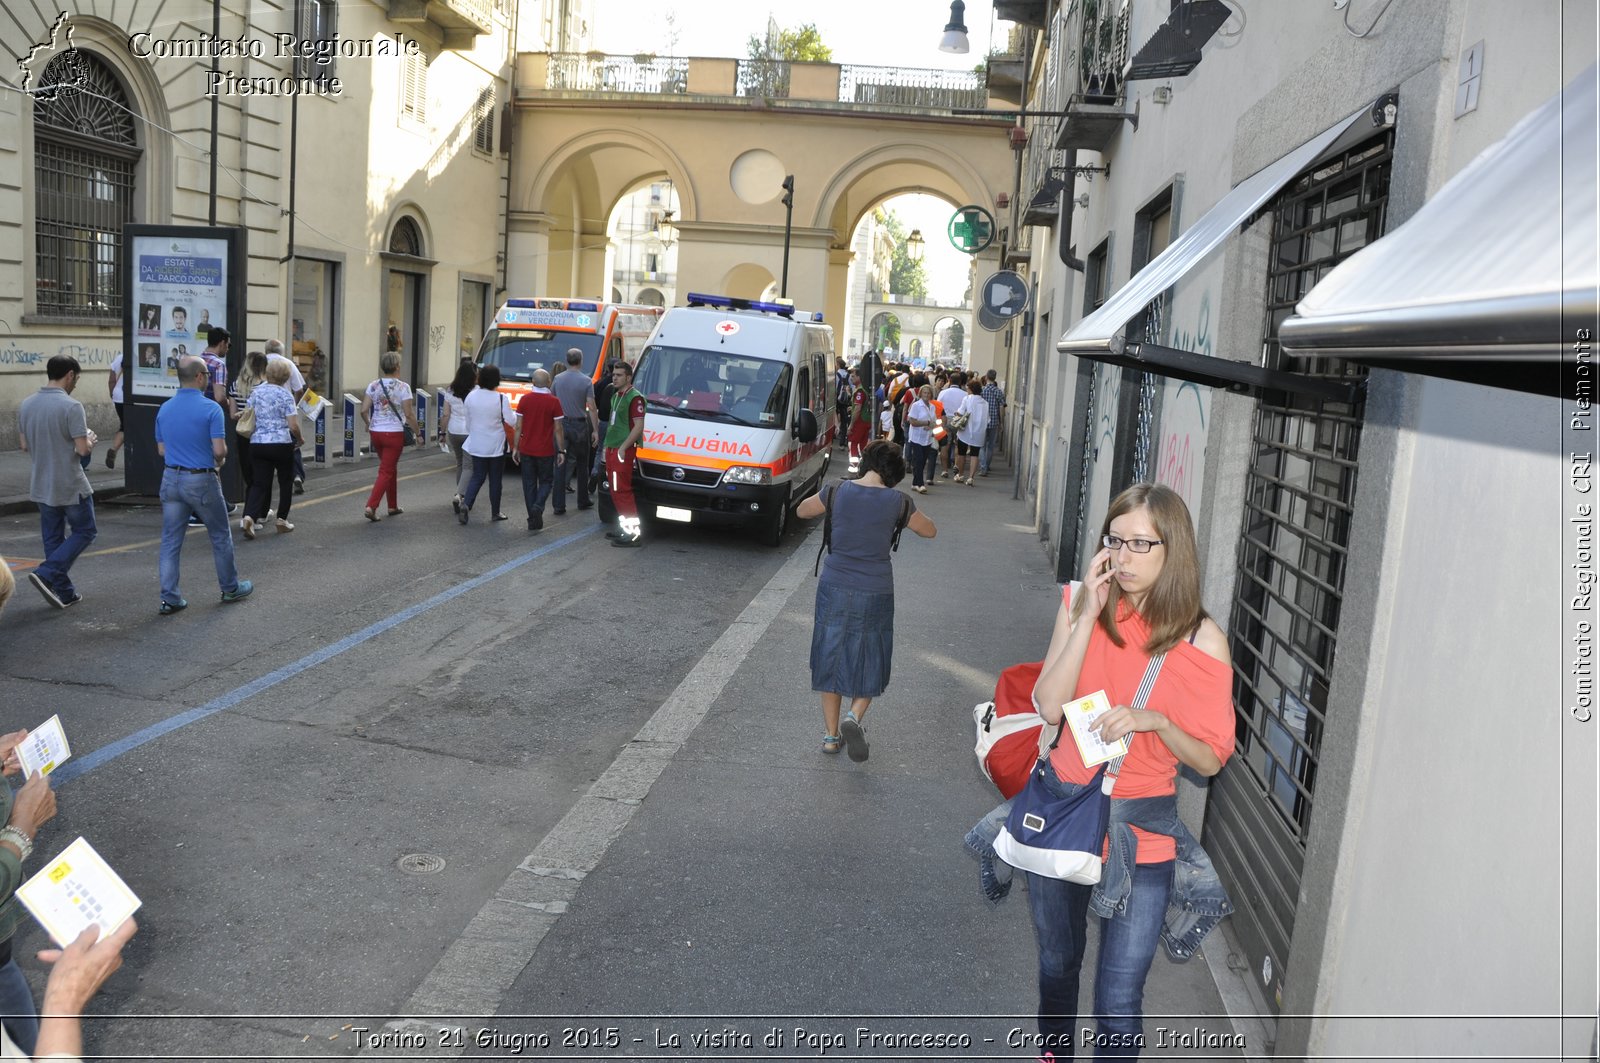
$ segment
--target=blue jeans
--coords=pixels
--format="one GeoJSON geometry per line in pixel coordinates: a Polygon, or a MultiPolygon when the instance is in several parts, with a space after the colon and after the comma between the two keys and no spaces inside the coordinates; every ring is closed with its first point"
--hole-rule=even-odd
{"type": "Polygon", "coordinates": [[[470,510],[486,479],[489,486],[489,494],[492,513],[498,515],[501,511],[503,465],[506,459],[502,454],[489,458],[470,455],[472,462],[472,473],[466,490],[463,494],[463,506],[470,510]]]}
{"type": "Polygon", "coordinates": [[[35,571],[63,601],[75,597],[76,592],[67,572],[77,558],[94,540],[97,534],[92,495],[84,495],[77,503],[63,507],[39,505],[42,541],[46,557],[35,571]],[[70,527],[70,536],[64,531],[70,527]]]}
{"type": "MultiPolygon", "coordinates": [[[[1094,981],[1094,1059],[1137,1059],[1143,1046],[1142,1003],[1144,985],[1155,955],[1172,884],[1173,861],[1160,863],[1138,865],[1134,871],[1132,892],[1124,915],[1100,920],[1100,947],[1094,981]]],[[[1028,873],[1029,904],[1039,948],[1039,1032],[1049,1039],[1048,1049],[1058,1060],[1072,1058],[1078,1023],[1077,1005],[1091,887],[1028,873]]],[[[1086,1028],[1078,1043],[1092,1043],[1086,1028]]]]}
{"type": "Polygon", "coordinates": [[[34,1051],[39,1031],[39,1023],[35,1002],[26,978],[13,958],[0,966],[0,1015],[4,1016],[3,1024],[6,1032],[17,1046],[30,1056],[34,1051]]]}
{"type": "Polygon", "coordinates": [[[992,420],[986,430],[979,457],[979,467],[981,472],[988,474],[998,438],[999,424],[992,420]]]}
{"type": "Polygon", "coordinates": [[[164,471],[160,489],[163,517],[163,525],[159,566],[162,601],[175,604],[183,600],[179,590],[180,558],[189,516],[194,513],[203,523],[210,539],[218,583],[222,592],[229,593],[238,589],[239,581],[235,565],[234,548],[226,507],[218,477],[212,473],[189,473],[169,468],[164,471]]]}
{"type": "Polygon", "coordinates": [[[542,520],[545,505],[552,492],[556,467],[554,456],[537,457],[523,454],[521,458],[521,478],[527,516],[531,519],[537,514],[542,520]]]}

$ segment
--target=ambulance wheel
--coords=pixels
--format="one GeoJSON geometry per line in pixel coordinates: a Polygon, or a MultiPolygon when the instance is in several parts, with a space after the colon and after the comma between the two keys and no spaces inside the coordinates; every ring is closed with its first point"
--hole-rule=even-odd
{"type": "Polygon", "coordinates": [[[782,545],[783,538],[788,526],[790,505],[788,496],[784,496],[779,500],[773,513],[766,518],[762,530],[761,539],[764,544],[771,547],[778,547],[782,545]]]}

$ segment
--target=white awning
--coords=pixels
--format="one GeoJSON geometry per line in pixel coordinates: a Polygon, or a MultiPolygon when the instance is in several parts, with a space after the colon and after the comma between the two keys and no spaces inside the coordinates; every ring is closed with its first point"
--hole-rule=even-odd
{"type": "Polygon", "coordinates": [[[1126,327],[1147,305],[1221,245],[1235,230],[1268,203],[1286,184],[1324,154],[1359,120],[1369,120],[1370,109],[1365,107],[1237,185],[1145,267],[1058,341],[1058,352],[1086,356],[1107,352],[1120,355],[1126,327]]]}
{"type": "MultiPolygon", "coordinates": [[[[1597,69],[1593,66],[1470,163],[1403,224],[1337,266],[1297,303],[1296,314],[1281,325],[1280,342],[1289,353],[1330,355],[1382,362],[1420,372],[1456,375],[1447,365],[1490,369],[1493,362],[1558,361],[1574,330],[1586,322],[1593,329],[1597,312],[1596,187],[1597,69]]],[[[1483,380],[1516,387],[1521,374],[1505,365],[1505,378],[1483,380]]]]}

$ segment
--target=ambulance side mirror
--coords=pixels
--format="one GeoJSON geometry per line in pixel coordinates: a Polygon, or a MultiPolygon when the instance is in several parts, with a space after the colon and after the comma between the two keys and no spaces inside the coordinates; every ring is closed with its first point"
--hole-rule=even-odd
{"type": "Polygon", "coordinates": [[[799,411],[794,433],[800,442],[805,443],[813,442],[819,436],[819,426],[816,416],[812,410],[803,408],[799,411]]]}

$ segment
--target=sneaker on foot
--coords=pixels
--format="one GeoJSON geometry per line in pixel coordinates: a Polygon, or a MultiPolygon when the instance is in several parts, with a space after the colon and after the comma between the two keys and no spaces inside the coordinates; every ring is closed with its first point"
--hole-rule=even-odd
{"type": "Polygon", "coordinates": [[[198,516],[191,514],[188,519],[187,524],[191,527],[203,527],[204,523],[198,516]]]}
{"type": "Polygon", "coordinates": [[[159,615],[165,616],[174,614],[188,607],[187,600],[180,598],[177,602],[161,601],[159,609],[159,615]]]}
{"type": "Polygon", "coordinates": [[[458,523],[462,525],[467,525],[469,518],[469,508],[463,504],[457,511],[457,515],[458,523]]]}
{"type": "Polygon", "coordinates": [[[611,540],[614,547],[638,547],[642,545],[642,538],[626,536],[619,533],[620,534],[611,540]]]}
{"type": "Polygon", "coordinates": [[[107,452],[105,460],[106,467],[114,470],[117,456],[117,448],[110,448],[107,452]]]}
{"type": "Polygon", "coordinates": [[[241,519],[240,525],[244,535],[247,540],[253,540],[255,537],[255,522],[253,518],[247,515],[241,519]]]}
{"type": "Polygon", "coordinates": [[[58,609],[65,608],[65,604],[52,587],[37,572],[33,572],[28,575],[30,581],[50,605],[58,609]]]}
{"type": "Polygon", "coordinates": [[[84,600],[84,596],[80,592],[73,591],[67,596],[62,598],[62,608],[67,608],[80,603],[84,600]]]}
{"type": "Polygon", "coordinates": [[[253,583],[249,580],[239,580],[236,588],[232,591],[223,591],[220,600],[224,603],[230,603],[239,601],[250,596],[253,591],[253,583]]]}
{"type": "Polygon", "coordinates": [[[296,528],[294,524],[282,518],[278,518],[275,523],[277,532],[282,533],[292,532],[296,528]]]}
{"type": "Polygon", "coordinates": [[[840,724],[840,730],[849,758],[855,762],[865,762],[869,756],[869,747],[863,726],[852,712],[845,715],[840,724]]]}
{"type": "Polygon", "coordinates": [[[303,479],[297,478],[293,482],[293,494],[298,495],[304,495],[304,483],[303,479]]]}

